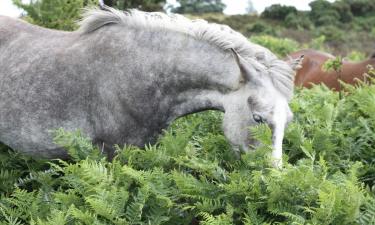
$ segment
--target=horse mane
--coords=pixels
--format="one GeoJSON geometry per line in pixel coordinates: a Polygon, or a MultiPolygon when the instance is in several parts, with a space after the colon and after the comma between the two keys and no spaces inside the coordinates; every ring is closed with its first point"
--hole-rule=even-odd
{"type": "Polygon", "coordinates": [[[257,69],[262,71],[266,70],[272,81],[276,89],[289,100],[293,97],[294,77],[294,72],[288,64],[278,58],[267,49],[259,45],[250,42],[241,34],[231,29],[229,26],[211,23],[201,19],[195,20],[191,20],[181,15],[175,14],[168,15],[164,13],[156,12],[149,13],[134,9],[127,11],[122,11],[106,6],[102,8],[86,8],[83,15],[83,19],[79,23],[80,27],[78,31],[82,34],[88,34],[107,25],[116,24],[128,27],[134,27],[146,29],[159,29],[170,30],[183,33],[196,39],[206,41],[224,50],[234,50],[257,69]]]}

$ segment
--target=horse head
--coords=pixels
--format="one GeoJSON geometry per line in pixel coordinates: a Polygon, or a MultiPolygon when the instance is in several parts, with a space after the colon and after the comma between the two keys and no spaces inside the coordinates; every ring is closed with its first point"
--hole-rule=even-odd
{"type": "Polygon", "coordinates": [[[237,151],[248,151],[250,146],[256,146],[258,143],[253,139],[249,128],[263,123],[268,125],[272,131],[272,141],[274,149],[272,153],[273,163],[275,167],[280,167],[282,163],[282,142],[286,126],[292,119],[293,115],[288,105],[290,99],[293,92],[293,78],[296,69],[300,68],[303,57],[293,61],[288,64],[279,60],[275,60],[275,64],[271,67],[267,68],[256,60],[249,58],[245,59],[235,52],[234,55],[242,76],[240,88],[226,95],[224,103],[224,115],[223,126],[224,134],[237,151]],[[277,72],[287,74],[287,76],[282,76],[285,80],[277,82],[274,80],[277,72]],[[283,88],[289,89],[289,96],[283,92],[283,88]],[[284,85],[288,87],[281,87],[284,85]]]}

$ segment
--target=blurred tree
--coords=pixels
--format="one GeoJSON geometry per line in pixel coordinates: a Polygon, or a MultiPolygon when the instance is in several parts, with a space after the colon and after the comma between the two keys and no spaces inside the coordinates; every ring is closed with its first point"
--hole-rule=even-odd
{"type": "Polygon", "coordinates": [[[310,30],[313,28],[313,24],[309,18],[310,17],[306,16],[306,13],[302,12],[298,12],[297,14],[293,13],[290,13],[286,16],[285,21],[284,20],[286,26],[292,28],[296,28],[300,30],[304,30],[305,29],[310,30]]]}
{"type": "Polygon", "coordinates": [[[109,6],[117,8],[121,10],[129,9],[132,8],[136,8],[145,11],[162,11],[164,6],[166,2],[166,0],[104,0],[104,3],[109,6]]]}
{"type": "Polygon", "coordinates": [[[264,18],[272,19],[277,20],[284,20],[287,16],[288,14],[292,13],[297,14],[297,9],[293,6],[286,6],[278,4],[274,4],[266,8],[261,15],[264,18]]]}
{"type": "Polygon", "coordinates": [[[253,4],[252,0],[248,0],[248,4],[246,9],[246,13],[251,14],[256,14],[257,12],[253,4]]]}
{"type": "Polygon", "coordinates": [[[257,34],[264,34],[276,36],[276,32],[273,26],[270,25],[262,21],[258,21],[252,24],[250,24],[245,28],[247,29],[246,31],[252,34],[256,33],[257,34]]]}
{"type": "Polygon", "coordinates": [[[311,7],[310,15],[310,19],[318,26],[327,25],[337,25],[340,20],[340,15],[338,12],[331,3],[325,0],[316,0],[312,2],[308,5],[311,7]]]}
{"type": "Polygon", "coordinates": [[[37,0],[32,0],[28,3],[24,3],[20,0],[13,0],[13,3],[18,7],[22,9],[27,13],[25,19],[31,23],[45,27],[54,29],[67,30],[73,30],[77,27],[76,22],[79,19],[82,8],[88,5],[98,5],[97,0],[37,0]]]}
{"type": "Polygon", "coordinates": [[[184,14],[185,13],[197,14],[202,13],[215,12],[222,13],[226,6],[227,5],[223,4],[221,0],[176,0],[179,4],[179,6],[172,8],[172,12],[184,14]]]}
{"type": "Polygon", "coordinates": [[[375,11],[375,1],[373,0],[341,0],[341,1],[346,3],[350,6],[350,10],[353,15],[356,16],[373,16],[375,11]]]}
{"type": "Polygon", "coordinates": [[[326,26],[322,26],[318,27],[314,30],[315,36],[322,36],[322,34],[325,38],[326,42],[332,45],[336,44],[343,44],[341,43],[345,40],[346,32],[334,25],[324,25],[326,26]]]}
{"type": "Polygon", "coordinates": [[[340,18],[339,18],[341,22],[345,23],[349,22],[353,20],[353,13],[352,15],[350,4],[344,1],[335,1],[333,4],[334,9],[338,12],[340,18]]]}

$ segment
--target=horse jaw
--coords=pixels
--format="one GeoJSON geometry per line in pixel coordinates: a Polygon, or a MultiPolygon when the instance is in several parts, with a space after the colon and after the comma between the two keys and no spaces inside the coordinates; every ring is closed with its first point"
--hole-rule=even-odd
{"type": "Polygon", "coordinates": [[[243,86],[242,88],[234,92],[225,95],[222,99],[222,103],[224,110],[224,115],[222,127],[225,136],[232,146],[233,150],[238,154],[241,150],[246,152],[250,143],[248,140],[248,127],[252,125],[250,119],[251,112],[247,104],[247,97],[249,94],[243,86]]]}
{"type": "MultiPolygon", "coordinates": [[[[232,146],[233,150],[237,155],[241,151],[250,151],[249,145],[250,146],[256,147],[258,143],[250,137],[249,128],[257,125],[259,125],[252,120],[252,113],[253,109],[251,109],[247,102],[248,96],[254,94],[254,92],[248,91],[244,87],[237,91],[224,96],[223,101],[224,114],[223,125],[223,130],[226,137],[232,146]]],[[[272,145],[273,149],[271,155],[271,163],[276,168],[282,168],[282,144],[284,136],[284,130],[288,121],[292,120],[292,113],[289,108],[287,100],[276,92],[270,92],[271,97],[266,98],[267,102],[273,102],[273,112],[270,116],[268,121],[272,128],[272,145]]]]}

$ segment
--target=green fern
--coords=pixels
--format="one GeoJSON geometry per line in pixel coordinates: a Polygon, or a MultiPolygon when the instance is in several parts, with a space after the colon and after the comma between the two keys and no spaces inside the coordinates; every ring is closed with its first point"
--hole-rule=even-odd
{"type": "Polygon", "coordinates": [[[375,120],[373,110],[375,85],[360,84],[357,88],[348,87],[348,93],[340,100],[337,94],[319,85],[310,90],[300,90],[291,104],[295,118],[286,131],[284,143],[284,166],[282,170],[274,169],[270,163],[271,141],[271,131],[265,124],[251,129],[251,133],[261,144],[258,148],[237,157],[233,153],[220,128],[222,114],[211,111],[182,118],[170,127],[155,145],[149,145],[142,149],[132,146],[116,147],[117,156],[110,162],[104,159],[99,148],[91,144],[88,139],[78,132],[56,131],[56,142],[67,149],[73,161],[56,160],[52,162],[36,161],[20,155],[0,146],[0,204],[0,224],[158,224],[179,225],[196,223],[203,224],[323,224],[337,225],[374,224],[375,206],[375,152],[375,120]]]}
{"type": "Polygon", "coordinates": [[[358,223],[362,225],[375,225],[375,198],[373,198],[369,197],[366,202],[367,203],[363,205],[363,210],[357,220],[358,223]]]}
{"type": "Polygon", "coordinates": [[[60,146],[64,147],[72,158],[76,161],[79,161],[88,158],[96,160],[100,159],[102,157],[101,152],[96,146],[95,148],[89,138],[84,137],[79,130],[72,132],[67,132],[61,128],[54,131],[53,132],[54,138],[54,142],[60,146]]]}

